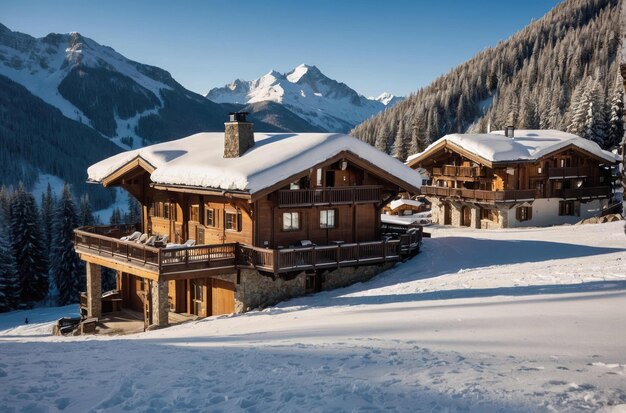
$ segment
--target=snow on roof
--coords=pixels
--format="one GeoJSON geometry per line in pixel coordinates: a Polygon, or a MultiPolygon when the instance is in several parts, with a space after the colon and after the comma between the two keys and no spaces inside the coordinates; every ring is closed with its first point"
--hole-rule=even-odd
{"type": "Polygon", "coordinates": [[[194,186],[227,190],[235,190],[246,191],[252,194],[260,191],[327,160],[343,151],[348,151],[393,175],[417,189],[421,186],[421,176],[401,162],[369,145],[349,135],[333,133],[255,133],[255,145],[238,158],[223,158],[224,132],[200,133],[180,139],[121,153],[88,167],[89,180],[99,182],[134,159],[139,156],[155,168],[151,175],[151,179],[154,183],[194,186]]]}
{"type": "Polygon", "coordinates": [[[407,205],[412,206],[419,207],[423,205],[423,203],[419,201],[410,199],[398,199],[391,201],[389,205],[392,210],[394,210],[399,207],[403,205],[407,205]]]}
{"type": "Polygon", "coordinates": [[[409,161],[418,157],[445,141],[452,143],[491,162],[535,160],[571,144],[611,163],[619,161],[619,157],[607,151],[601,149],[596,143],[573,134],[556,130],[514,130],[514,138],[506,137],[503,131],[497,131],[487,134],[451,134],[443,137],[429,146],[421,153],[413,155],[407,159],[409,161]]]}

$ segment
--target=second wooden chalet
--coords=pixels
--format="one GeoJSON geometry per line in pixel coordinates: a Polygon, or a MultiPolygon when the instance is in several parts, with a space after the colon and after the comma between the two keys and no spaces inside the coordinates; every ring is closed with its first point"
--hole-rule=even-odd
{"type": "Polygon", "coordinates": [[[499,228],[529,226],[544,226],[577,222],[583,219],[600,215],[608,206],[612,197],[613,173],[620,157],[602,149],[595,143],[572,134],[553,130],[516,130],[509,126],[506,131],[487,134],[454,134],[445,136],[428,147],[425,151],[410,158],[407,164],[413,168],[425,168],[431,177],[431,184],[422,187],[420,192],[432,201],[432,218],[434,223],[475,228],[499,228]]]}
{"type": "Polygon", "coordinates": [[[244,113],[235,113],[225,125],[225,133],[200,133],[185,138],[119,154],[89,167],[89,180],[107,187],[122,187],[138,200],[143,207],[142,222],[135,228],[111,227],[87,227],[76,230],[75,249],[87,264],[87,291],[83,305],[91,317],[101,315],[100,267],[117,270],[117,288],[123,307],[144,310],[151,324],[166,325],[169,311],[204,316],[244,311],[312,291],[343,285],[369,277],[385,266],[418,251],[420,234],[417,230],[407,234],[380,234],[380,215],[382,208],[400,192],[418,193],[421,182],[420,176],[400,162],[357,139],[343,134],[254,133],[244,113]]]}

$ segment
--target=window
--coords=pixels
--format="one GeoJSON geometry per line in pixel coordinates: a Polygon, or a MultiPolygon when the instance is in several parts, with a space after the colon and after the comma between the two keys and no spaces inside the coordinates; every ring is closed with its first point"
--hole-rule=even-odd
{"type": "Polygon", "coordinates": [[[532,207],[518,207],[516,210],[516,217],[518,221],[527,221],[532,219],[532,207]]]}
{"type": "Polygon", "coordinates": [[[299,181],[297,182],[292,182],[290,185],[290,190],[297,190],[301,189],[300,187],[300,183],[299,181]]]}
{"type": "Polygon", "coordinates": [[[205,225],[209,227],[214,227],[216,226],[215,219],[215,210],[212,208],[207,208],[205,211],[205,225]]]}
{"type": "Polygon", "coordinates": [[[163,218],[168,219],[170,218],[170,203],[168,202],[164,203],[163,202],[162,216],[163,218]]]}
{"type": "Polygon", "coordinates": [[[323,185],[322,176],[322,172],[323,172],[321,168],[318,168],[316,171],[316,186],[321,186],[323,185]]]}
{"type": "Polygon", "coordinates": [[[225,215],[225,229],[227,230],[236,231],[240,231],[241,229],[241,213],[242,212],[239,211],[235,212],[226,212],[225,215]]]}
{"type": "Polygon", "coordinates": [[[320,228],[326,229],[329,228],[335,228],[336,224],[335,217],[335,210],[321,210],[320,213],[320,228]]]}
{"type": "Polygon", "coordinates": [[[300,229],[300,212],[284,212],[283,215],[283,231],[294,231],[300,229]]]}
{"type": "Polygon", "coordinates": [[[542,174],[542,168],[540,165],[537,169],[537,173],[540,174],[542,174]]]}
{"type": "Polygon", "coordinates": [[[560,201],[559,204],[559,215],[562,216],[571,216],[575,215],[574,201],[560,201]]]}
{"type": "Polygon", "coordinates": [[[198,205],[194,205],[190,207],[190,218],[188,218],[192,221],[199,222],[200,220],[199,206],[198,205]]]}

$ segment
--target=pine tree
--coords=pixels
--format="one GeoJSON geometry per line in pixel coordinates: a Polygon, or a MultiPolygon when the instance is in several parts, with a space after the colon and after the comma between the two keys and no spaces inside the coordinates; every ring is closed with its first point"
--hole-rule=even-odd
{"type": "Polygon", "coordinates": [[[375,147],[381,151],[387,153],[388,149],[388,143],[390,132],[388,127],[386,123],[384,123],[380,129],[379,132],[376,137],[375,143],[375,147]]]}
{"type": "Polygon", "coordinates": [[[128,198],[128,212],[129,213],[125,214],[124,220],[126,224],[138,224],[141,220],[141,206],[139,202],[133,197],[129,195],[128,198]]]}
{"type": "Polygon", "coordinates": [[[5,220],[5,222],[9,222],[10,216],[10,205],[12,194],[4,185],[0,189],[0,214],[5,220]]]}
{"type": "Polygon", "coordinates": [[[0,213],[0,312],[5,312],[10,310],[16,308],[19,302],[19,281],[16,264],[11,244],[9,240],[9,232],[4,217],[0,213]]]}
{"type": "Polygon", "coordinates": [[[79,301],[80,292],[84,283],[80,260],[74,249],[73,241],[73,230],[78,226],[78,219],[75,206],[69,186],[66,184],[57,206],[53,228],[53,245],[51,253],[51,275],[55,280],[59,293],[58,305],[65,305],[79,301]]]}
{"type": "Polygon", "coordinates": [[[121,210],[117,207],[115,207],[112,212],[112,214],[109,221],[111,225],[118,225],[122,223],[122,215],[121,210]]]}
{"type": "Polygon", "coordinates": [[[404,133],[405,135],[404,122],[400,120],[398,127],[395,138],[392,156],[397,159],[404,162],[407,156],[407,149],[405,144],[404,133]]]}
{"type": "Polygon", "coordinates": [[[610,108],[608,124],[607,148],[612,148],[618,146],[624,138],[624,122],[623,118],[624,114],[624,102],[623,100],[624,92],[620,76],[617,76],[617,82],[611,96],[610,108]]]}
{"type": "Polygon", "coordinates": [[[24,188],[21,184],[14,195],[11,204],[11,222],[10,227],[12,246],[17,266],[19,277],[20,305],[30,305],[45,298],[48,293],[48,280],[47,253],[45,249],[40,228],[39,216],[34,198],[30,193],[25,192],[24,188]]]}
{"type": "Polygon", "coordinates": [[[50,251],[50,247],[52,242],[52,226],[55,206],[56,200],[51,188],[51,185],[48,183],[47,189],[45,193],[42,193],[41,210],[41,219],[45,242],[46,251],[50,251]]]}
{"type": "Polygon", "coordinates": [[[79,226],[91,226],[96,224],[96,221],[92,211],[91,205],[88,194],[84,194],[81,198],[80,202],[79,211],[79,215],[78,220],[79,226]]]}

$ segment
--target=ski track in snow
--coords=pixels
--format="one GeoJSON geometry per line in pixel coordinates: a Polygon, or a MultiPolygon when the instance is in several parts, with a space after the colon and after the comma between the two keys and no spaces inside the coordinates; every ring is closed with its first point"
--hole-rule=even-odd
{"type": "Polygon", "coordinates": [[[149,411],[340,412],[365,411],[484,412],[623,411],[626,406],[626,308],[626,240],[621,222],[611,224],[494,231],[434,228],[421,254],[366,283],[288,301],[274,307],[237,316],[213,317],[155,331],[129,336],[52,337],[45,334],[52,324],[43,322],[76,310],[72,307],[34,310],[0,315],[0,405],[3,411],[149,411]],[[18,326],[26,314],[37,324],[18,326]]]}

